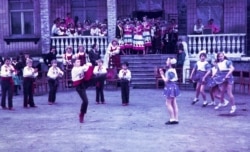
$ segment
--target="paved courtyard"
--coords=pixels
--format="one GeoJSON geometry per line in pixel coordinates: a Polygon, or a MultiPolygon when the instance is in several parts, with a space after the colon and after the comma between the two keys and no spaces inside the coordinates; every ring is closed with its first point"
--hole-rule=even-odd
{"type": "Polygon", "coordinates": [[[235,94],[237,106],[237,110],[235,114],[229,114],[230,106],[215,110],[211,107],[201,108],[202,102],[198,102],[195,106],[190,104],[194,94],[194,91],[186,91],[182,90],[181,96],[177,99],[179,106],[179,119],[180,123],[177,125],[167,125],[163,124],[169,119],[161,89],[131,89],[131,101],[129,106],[121,106],[120,90],[105,90],[106,104],[101,104],[97,105],[95,102],[95,90],[90,88],[87,92],[89,100],[89,105],[88,112],[85,119],[85,123],[81,124],[78,121],[78,116],[80,105],[80,99],[77,93],[73,90],[58,93],[56,105],[47,105],[47,95],[35,96],[35,102],[38,108],[32,108],[26,109],[22,108],[22,95],[14,96],[14,105],[15,111],[4,110],[0,109],[0,152],[250,152],[250,95],[244,94],[235,94]]]}

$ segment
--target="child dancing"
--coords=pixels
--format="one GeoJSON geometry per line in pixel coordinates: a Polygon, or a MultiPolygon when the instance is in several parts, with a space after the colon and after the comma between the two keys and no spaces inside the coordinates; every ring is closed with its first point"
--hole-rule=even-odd
{"type": "Polygon", "coordinates": [[[122,65],[122,69],[119,71],[118,76],[120,80],[121,88],[122,104],[123,106],[127,106],[129,103],[129,85],[131,78],[131,72],[128,68],[128,63],[126,62],[125,61],[122,65]]]}
{"type": "Polygon", "coordinates": [[[176,97],[180,94],[179,88],[176,82],[178,79],[177,75],[176,70],[174,67],[174,66],[176,63],[177,62],[175,58],[168,58],[166,62],[167,68],[165,75],[163,69],[159,69],[160,74],[165,83],[164,91],[164,95],[166,98],[166,105],[170,116],[170,120],[165,123],[167,125],[173,124],[177,124],[179,123],[178,116],[178,106],[176,101],[176,97]]]}
{"type": "Polygon", "coordinates": [[[94,68],[93,72],[96,77],[96,103],[99,104],[100,102],[100,97],[101,99],[101,103],[104,104],[105,102],[103,88],[104,90],[104,83],[107,71],[106,67],[103,66],[103,60],[99,59],[98,61],[97,59],[97,63],[98,65],[94,67],[94,68]]]}
{"type": "Polygon", "coordinates": [[[84,117],[87,111],[88,105],[88,100],[86,92],[86,87],[83,80],[84,76],[84,72],[86,72],[91,65],[91,63],[87,63],[82,66],[81,65],[81,61],[78,59],[76,59],[74,63],[74,65],[72,69],[71,74],[74,88],[75,86],[76,88],[76,90],[80,97],[82,101],[81,107],[80,110],[79,118],[79,122],[82,123],[84,122],[84,117]]]}
{"type": "Polygon", "coordinates": [[[52,60],[51,63],[52,66],[49,69],[47,75],[48,79],[49,89],[48,104],[50,105],[54,104],[56,99],[56,95],[59,83],[59,78],[63,76],[64,72],[59,68],[57,66],[57,62],[56,60],[52,60]]]}

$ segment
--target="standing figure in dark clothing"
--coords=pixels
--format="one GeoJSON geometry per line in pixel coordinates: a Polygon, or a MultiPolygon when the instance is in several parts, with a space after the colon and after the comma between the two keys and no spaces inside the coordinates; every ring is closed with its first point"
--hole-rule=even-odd
{"type": "Polygon", "coordinates": [[[56,60],[56,48],[53,46],[52,45],[50,52],[49,53],[45,55],[44,62],[48,67],[48,68],[52,66],[51,63],[52,60],[56,60]]]}
{"type": "Polygon", "coordinates": [[[98,64],[95,62],[101,58],[100,55],[100,51],[98,49],[97,44],[93,44],[91,47],[91,50],[89,52],[89,58],[92,65],[95,66],[98,64]]]}
{"type": "Polygon", "coordinates": [[[179,44],[178,49],[177,57],[176,70],[179,77],[178,79],[181,83],[182,80],[183,74],[183,67],[186,55],[184,51],[183,45],[181,44],[179,44]]]}
{"type": "Polygon", "coordinates": [[[167,48],[167,53],[174,54],[176,51],[176,47],[178,39],[178,24],[177,24],[175,19],[171,19],[171,22],[167,29],[167,35],[164,35],[168,37],[167,48]]]}

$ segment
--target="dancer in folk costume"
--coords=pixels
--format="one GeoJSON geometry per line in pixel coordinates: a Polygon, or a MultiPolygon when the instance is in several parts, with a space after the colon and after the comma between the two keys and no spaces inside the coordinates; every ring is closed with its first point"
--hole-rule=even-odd
{"type": "Polygon", "coordinates": [[[65,52],[64,57],[63,55],[63,60],[64,68],[66,72],[65,73],[65,78],[68,80],[66,88],[67,87],[71,87],[72,85],[71,76],[70,72],[73,66],[72,60],[74,59],[73,50],[72,46],[67,46],[65,52]]]}
{"type": "Polygon", "coordinates": [[[108,68],[120,68],[120,57],[119,52],[120,54],[120,48],[118,44],[118,42],[115,38],[114,40],[112,40],[110,44],[109,44],[104,57],[104,66],[108,68]]]}
{"type": "Polygon", "coordinates": [[[126,23],[123,28],[124,28],[124,34],[123,38],[124,42],[124,52],[122,53],[126,54],[130,54],[130,52],[133,47],[133,28],[131,24],[130,25],[129,20],[126,20],[126,23]]]}
{"type": "Polygon", "coordinates": [[[130,90],[129,92],[130,89],[129,89],[131,78],[131,72],[128,68],[128,63],[126,62],[125,61],[122,65],[122,69],[119,71],[118,76],[120,80],[121,90],[122,104],[123,106],[127,106],[129,103],[129,94],[130,90]]]}
{"type": "Polygon", "coordinates": [[[148,21],[146,16],[144,16],[143,19],[143,24],[142,22],[143,28],[143,35],[145,50],[145,54],[148,54],[150,50],[152,45],[151,36],[151,25],[149,21],[148,21]]]}
{"type": "Polygon", "coordinates": [[[196,62],[196,63],[191,73],[190,78],[192,80],[197,83],[196,88],[196,94],[194,99],[193,100],[192,104],[194,104],[199,101],[199,95],[201,92],[203,99],[203,107],[206,107],[208,103],[206,99],[206,95],[204,90],[205,86],[207,80],[205,75],[207,75],[210,71],[211,65],[207,62],[206,57],[207,57],[206,52],[207,51],[203,50],[199,52],[199,56],[200,60],[196,62]]]}
{"type": "Polygon", "coordinates": [[[221,90],[221,97],[220,102],[215,108],[215,109],[219,109],[221,107],[226,105],[224,98],[226,92],[227,92],[231,106],[230,114],[235,113],[236,109],[235,101],[234,100],[234,96],[232,92],[232,88],[234,81],[234,79],[232,73],[234,71],[234,67],[232,61],[231,61],[226,57],[225,56],[223,52],[221,52],[217,54],[217,68],[214,75],[211,77],[214,77],[215,82],[220,86],[221,90]]]}
{"type": "Polygon", "coordinates": [[[1,74],[0,72],[1,80],[1,96],[2,94],[1,102],[1,106],[3,110],[7,109],[6,104],[6,96],[8,92],[8,108],[9,110],[13,110],[13,100],[12,102],[13,96],[13,81],[12,76],[15,71],[14,67],[11,64],[10,58],[6,58],[4,59],[4,63],[1,67],[1,74]]]}
{"type": "Polygon", "coordinates": [[[71,70],[73,66],[72,61],[74,59],[73,50],[72,46],[67,46],[65,50],[65,53],[63,57],[63,63],[66,70],[68,69],[71,70]]]}
{"type": "Polygon", "coordinates": [[[61,78],[63,76],[64,72],[58,67],[57,66],[57,62],[56,60],[52,60],[51,63],[51,67],[49,69],[47,74],[48,80],[49,89],[48,104],[51,105],[55,103],[57,90],[59,85],[59,78],[61,78]]]}
{"type": "Polygon", "coordinates": [[[101,99],[101,103],[104,104],[105,102],[104,93],[103,89],[104,91],[104,82],[106,77],[107,71],[106,67],[103,66],[103,60],[99,59],[98,61],[97,59],[97,66],[95,66],[93,72],[95,76],[96,86],[96,103],[99,104],[101,99]]]}
{"type": "Polygon", "coordinates": [[[33,88],[35,80],[35,79],[38,75],[37,69],[34,69],[32,66],[33,61],[31,59],[27,59],[26,61],[26,65],[23,70],[23,90],[24,100],[23,104],[24,108],[27,108],[29,104],[30,107],[36,107],[35,103],[34,102],[33,95],[34,91],[33,93],[33,88]]]}
{"type": "Polygon", "coordinates": [[[166,64],[168,68],[165,73],[165,75],[163,69],[160,69],[160,74],[165,83],[164,91],[164,95],[166,98],[166,105],[170,115],[170,119],[164,124],[168,125],[173,124],[177,124],[179,123],[178,114],[178,107],[177,103],[176,98],[180,93],[178,85],[177,86],[176,82],[178,79],[178,77],[175,69],[174,66],[176,63],[177,62],[175,58],[168,58],[166,62],[166,64]]]}
{"type": "Polygon", "coordinates": [[[82,101],[81,107],[80,110],[79,118],[79,122],[82,123],[84,122],[84,117],[87,111],[88,105],[88,100],[86,92],[86,87],[83,80],[84,78],[84,72],[86,72],[91,65],[91,63],[86,63],[86,64],[82,66],[80,65],[81,63],[79,59],[76,59],[74,63],[74,67],[72,69],[71,73],[73,84],[76,88],[76,90],[80,97],[82,101]]]}
{"type": "Polygon", "coordinates": [[[76,55],[76,59],[79,59],[81,62],[81,66],[85,64],[86,64],[86,63],[88,56],[86,52],[85,53],[85,49],[83,45],[79,45],[78,47],[78,51],[76,55]]]}
{"type": "Polygon", "coordinates": [[[141,52],[142,51],[144,55],[145,53],[145,49],[143,35],[143,27],[140,21],[138,21],[137,20],[136,25],[133,32],[134,33],[133,42],[133,50],[137,51],[137,53],[141,52]]]}

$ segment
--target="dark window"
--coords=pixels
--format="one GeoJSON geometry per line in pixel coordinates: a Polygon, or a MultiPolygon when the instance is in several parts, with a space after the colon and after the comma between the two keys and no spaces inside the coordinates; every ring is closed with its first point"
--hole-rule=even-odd
{"type": "Polygon", "coordinates": [[[33,0],[9,0],[10,21],[11,33],[13,35],[30,35],[34,34],[34,17],[33,0]]]}

